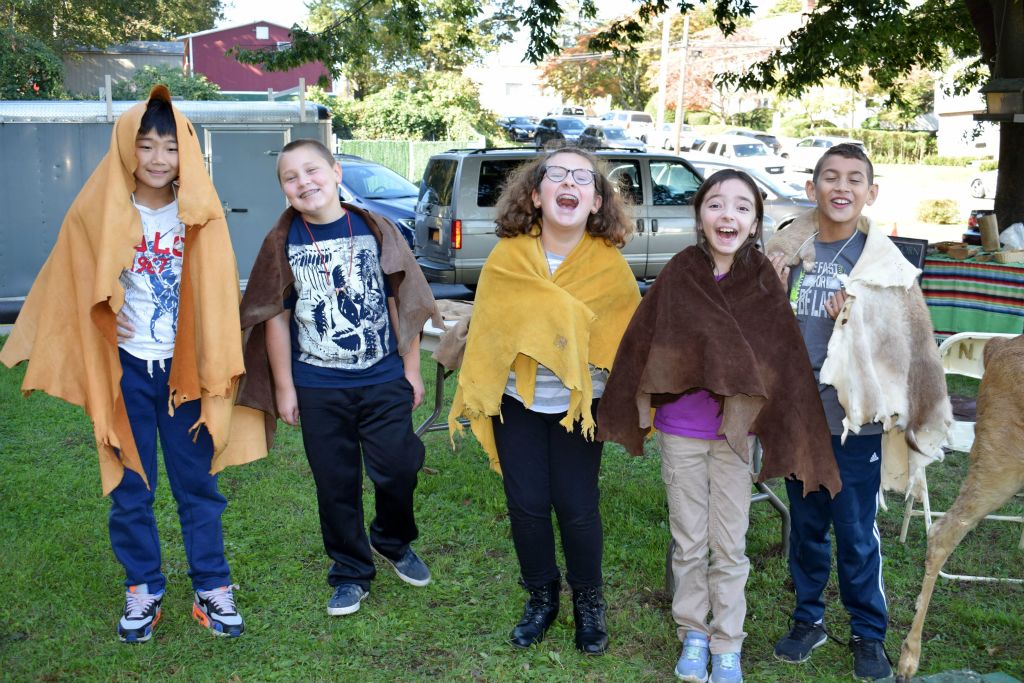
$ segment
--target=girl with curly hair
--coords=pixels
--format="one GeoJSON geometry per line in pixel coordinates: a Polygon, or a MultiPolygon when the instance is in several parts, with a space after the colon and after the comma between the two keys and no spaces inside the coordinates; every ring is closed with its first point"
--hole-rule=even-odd
{"type": "Polygon", "coordinates": [[[545,154],[513,173],[498,201],[497,244],[485,264],[480,277],[450,424],[464,415],[495,468],[502,472],[513,539],[521,571],[521,583],[529,594],[523,615],[510,634],[509,643],[522,649],[541,641],[558,614],[561,579],[556,557],[551,510],[556,514],[565,556],[567,581],[572,590],[576,648],[586,654],[601,655],[608,645],[601,564],[603,539],[598,486],[602,444],[595,439],[595,413],[620,339],[640,299],[638,284],[619,248],[626,243],[631,226],[618,193],[593,154],[568,146],[545,154]]]}

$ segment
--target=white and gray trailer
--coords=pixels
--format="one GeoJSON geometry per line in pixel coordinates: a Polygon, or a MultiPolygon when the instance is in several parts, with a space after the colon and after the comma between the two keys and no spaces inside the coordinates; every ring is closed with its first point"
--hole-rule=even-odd
{"type": "MultiPolygon", "coordinates": [[[[70,101],[0,101],[0,324],[14,320],[36,276],[52,248],[66,212],[93,170],[109,149],[114,119],[136,102],[70,101]]],[[[243,287],[263,238],[286,204],[275,175],[276,154],[284,144],[296,138],[315,138],[331,146],[331,118],[325,107],[310,103],[280,102],[175,101],[175,105],[193,122],[199,137],[207,166],[224,207],[243,287]]]]}

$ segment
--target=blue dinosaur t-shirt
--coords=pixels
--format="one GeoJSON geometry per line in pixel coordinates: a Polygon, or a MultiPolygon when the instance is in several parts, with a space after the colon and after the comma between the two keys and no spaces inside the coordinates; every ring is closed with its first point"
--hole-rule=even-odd
{"type": "Polygon", "coordinates": [[[373,385],[400,378],[405,374],[388,312],[387,299],[392,294],[380,266],[380,246],[364,220],[350,211],[338,220],[325,225],[304,222],[301,214],[296,214],[289,231],[287,241],[287,255],[294,277],[294,291],[285,304],[291,311],[292,365],[294,385],[303,387],[342,388],[373,385]]]}

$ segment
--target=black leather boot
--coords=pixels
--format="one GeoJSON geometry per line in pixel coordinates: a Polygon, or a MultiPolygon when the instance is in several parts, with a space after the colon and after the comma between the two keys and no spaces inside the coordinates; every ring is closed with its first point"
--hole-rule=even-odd
{"type": "Polygon", "coordinates": [[[509,642],[514,646],[520,648],[527,648],[534,644],[541,642],[547,630],[557,617],[559,609],[560,577],[545,585],[538,587],[533,587],[522,584],[529,594],[522,618],[514,628],[510,635],[509,642]]]}
{"type": "Polygon", "coordinates": [[[592,586],[573,590],[573,599],[575,630],[575,647],[584,654],[593,655],[602,655],[608,648],[608,637],[605,616],[606,605],[603,599],[601,586],[592,586]]]}

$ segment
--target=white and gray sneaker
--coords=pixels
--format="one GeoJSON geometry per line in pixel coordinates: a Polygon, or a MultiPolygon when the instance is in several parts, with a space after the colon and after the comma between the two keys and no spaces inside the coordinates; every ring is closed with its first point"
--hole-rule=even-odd
{"type": "Polygon", "coordinates": [[[203,626],[218,636],[239,637],[244,631],[244,622],[236,607],[232,589],[237,589],[238,585],[228,585],[206,591],[196,591],[192,614],[195,619],[203,626]]]}
{"type": "Polygon", "coordinates": [[[153,631],[161,616],[161,604],[164,593],[153,594],[149,592],[148,584],[140,584],[127,587],[124,611],[117,628],[118,634],[121,641],[127,643],[141,643],[147,641],[151,638],[153,631]]]}

